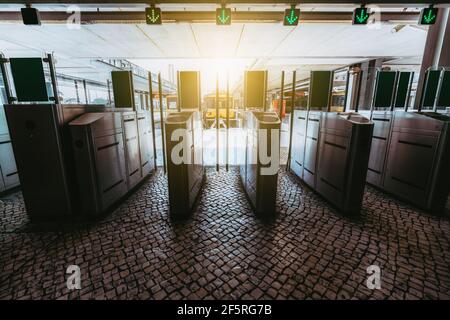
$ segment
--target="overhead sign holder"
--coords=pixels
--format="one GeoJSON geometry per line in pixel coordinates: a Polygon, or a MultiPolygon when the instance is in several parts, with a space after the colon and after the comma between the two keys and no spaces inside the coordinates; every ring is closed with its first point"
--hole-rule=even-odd
{"type": "Polygon", "coordinates": [[[432,25],[436,22],[438,14],[438,9],[433,7],[433,5],[431,5],[427,8],[425,8],[421,10],[421,12],[419,22],[420,25],[432,25]]]}
{"type": "Polygon", "coordinates": [[[368,22],[370,15],[368,8],[366,8],[363,4],[361,7],[357,8],[355,8],[353,13],[352,24],[355,25],[366,25],[368,22]]]}
{"type": "Polygon", "coordinates": [[[231,25],[231,8],[226,8],[225,5],[222,5],[222,7],[217,9],[216,10],[216,25],[231,25]]]}
{"type": "Polygon", "coordinates": [[[286,9],[285,11],[283,23],[284,26],[297,26],[299,21],[300,9],[296,9],[295,6],[296,5],[292,5],[290,9],[286,9]]]}
{"type": "Polygon", "coordinates": [[[26,8],[21,8],[21,13],[24,25],[41,25],[40,13],[38,9],[30,7],[32,6],[28,4],[27,3],[26,8]]]}
{"type": "Polygon", "coordinates": [[[146,19],[146,23],[149,25],[161,25],[162,23],[161,13],[161,9],[156,7],[152,5],[153,6],[145,8],[146,19]]]}

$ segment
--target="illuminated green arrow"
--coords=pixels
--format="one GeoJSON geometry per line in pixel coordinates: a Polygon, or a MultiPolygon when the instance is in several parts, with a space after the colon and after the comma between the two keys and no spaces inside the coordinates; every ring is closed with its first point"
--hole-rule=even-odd
{"type": "Polygon", "coordinates": [[[369,16],[363,9],[362,11],[361,9],[359,17],[358,15],[356,15],[356,19],[357,19],[359,23],[362,23],[366,21],[369,16]]]}
{"type": "Polygon", "coordinates": [[[153,23],[156,23],[154,22],[158,21],[159,17],[160,17],[158,13],[158,15],[155,15],[155,10],[151,10],[151,16],[149,15],[147,15],[148,19],[153,23]]]}
{"type": "Polygon", "coordinates": [[[426,23],[431,23],[436,17],[436,15],[431,11],[433,10],[429,10],[428,13],[428,15],[424,15],[423,18],[426,23]]]}
{"type": "Polygon", "coordinates": [[[221,15],[218,16],[218,18],[221,24],[223,24],[227,23],[228,19],[230,19],[230,16],[225,14],[225,9],[222,9],[221,11],[221,15]]]}
{"type": "Polygon", "coordinates": [[[291,16],[286,16],[286,18],[287,22],[291,25],[295,23],[298,18],[299,17],[295,15],[295,10],[291,10],[290,15],[291,16]]]}

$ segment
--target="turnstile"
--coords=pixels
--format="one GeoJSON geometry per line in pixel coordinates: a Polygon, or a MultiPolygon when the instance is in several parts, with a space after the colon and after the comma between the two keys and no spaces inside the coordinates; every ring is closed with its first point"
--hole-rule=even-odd
{"type": "Polygon", "coordinates": [[[324,112],[321,117],[321,127],[320,131],[316,187],[317,192],[319,193],[343,212],[351,214],[358,214],[361,209],[364,191],[372,136],[373,124],[366,118],[354,113],[340,113],[324,112]]]}
{"type": "Polygon", "coordinates": [[[202,143],[202,123],[199,111],[184,111],[180,112],[169,113],[165,121],[166,152],[169,198],[170,212],[173,218],[187,218],[201,189],[204,173],[203,166],[202,143]]]}
{"type": "Polygon", "coordinates": [[[73,204],[76,204],[73,181],[70,177],[74,172],[70,170],[70,152],[64,152],[71,149],[67,146],[69,137],[64,129],[64,124],[86,111],[84,106],[79,107],[65,108],[61,105],[49,104],[27,104],[25,105],[5,105],[5,109],[13,148],[27,212],[31,218],[38,218],[71,215],[73,210],[73,204]]]}
{"type": "Polygon", "coordinates": [[[79,194],[80,208],[81,212],[86,215],[94,215],[102,212],[127,193],[128,189],[126,165],[124,146],[122,119],[122,114],[118,112],[105,112],[103,113],[87,113],[70,122],[70,131],[72,136],[72,140],[76,177],[77,190],[79,194]]]}
{"type": "Polygon", "coordinates": [[[384,164],[380,164],[383,176],[381,187],[385,190],[424,209],[436,213],[442,213],[446,204],[450,188],[450,117],[435,112],[411,112],[395,111],[393,117],[386,157],[384,164]]]}
{"type": "MultiPolygon", "coordinates": [[[[140,155],[141,146],[138,137],[136,112],[115,112],[103,106],[44,104],[25,104],[23,105],[6,105],[5,108],[24,198],[28,215],[33,219],[73,216],[94,215],[103,212],[146,176],[140,170],[144,166],[141,160],[147,157],[140,155]],[[133,172],[137,167],[138,173],[136,181],[130,178],[134,178],[133,172]],[[124,123],[132,129],[125,133],[124,123]],[[132,163],[129,159],[138,160],[132,163]],[[124,121],[131,117],[132,121],[124,121]],[[124,146],[128,143],[128,148],[124,146]]],[[[152,130],[142,123],[142,132],[152,130]]]]}
{"type": "Polygon", "coordinates": [[[295,110],[292,143],[292,154],[290,166],[293,172],[309,186],[344,213],[351,214],[357,214],[361,209],[372,135],[373,125],[370,120],[355,113],[343,113],[295,110]]]}
{"type": "Polygon", "coordinates": [[[244,115],[245,149],[245,162],[240,168],[240,174],[242,183],[247,195],[256,214],[263,216],[269,216],[275,214],[276,210],[277,178],[278,180],[280,127],[281,123],[276,113],[272,112],[248,111],[244,115]]]}

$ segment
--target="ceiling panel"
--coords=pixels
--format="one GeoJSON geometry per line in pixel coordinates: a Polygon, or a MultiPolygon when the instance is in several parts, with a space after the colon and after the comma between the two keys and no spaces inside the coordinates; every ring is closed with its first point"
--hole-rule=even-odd
{"type": "Polygon", "coordinates": [[[217,58],[221,58],[234,57],[242,30],[244,24],[238,23],[227,26],[219,26],[209,23],[200,23],[196,24],[192,24],[192,28],[194,31],[196,41],[200,50],[200,57],[217,58]]]}
{"type": "Polygon", "coordinates": [[[239,46],[236,52],[237,56],[242,57],[257,57],[263,54],[268,56],[275,50],[278,45],[289,33],[293,31],[293,27],[285,27],[281,24],[251,24],[249,23],[244,25],[242,36],[239,43],[239,46]]]}
{"type": "Polygon", "coordinates": [[[273,56],[328,56],[332,57],[337,56],[394,56],[398,55],[405,56],[421,55],[426,38],[426,32],[416,28],[407,27],[396,33],[392,32],[393,24],[383,24],[376,28],[370,28],[366,26],[355,26],[347,24],[305,24],[296,28],[278,48],[273,52],[273,56]]]}
{"type": "Polygon", "coordinates": [[[150,25],[139,25],[138,27],[150,38],[151,38],[164,54],[165,57],[175,58],[188,57],[196,57],[200,55],[199,49],[196,44],[194,34],[189,23],[178,23],[176,24],[150,25]]]}

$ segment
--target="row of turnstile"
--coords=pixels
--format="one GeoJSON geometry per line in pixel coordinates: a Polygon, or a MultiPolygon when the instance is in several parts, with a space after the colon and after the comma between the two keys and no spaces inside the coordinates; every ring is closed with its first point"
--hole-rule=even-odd
{"type": "Polygon", "coordinates": [[[432,112],[378,111],[361,112],[371,119],[374,125],[367,175],[367,182],[417,206],[434,213],[442,213],[446,205],[450,188],[450,117],[445,114],[432,112]]]}
{"type": "Polygon", "coordinates": [[[362,202],[371,143],[373,124],[370,120],[356,113],[343,113],[295,110],[293,113],[292,146],[290,165],[291,170],[309,186],[328,200],[344,213],[355,214],[360,212],[362,202]]]}
{"type": "Polygon", "coordinates": [[[291,170],[309,186],[320,194],[344,213],[357,214],[361,209],[365,184],[367,182],[421,208],[434,213],[442,213],[445,209],[450,188],[450,133],[449,129],[450,117],[444,114],[431,112],[380,111],[353,113],[341,113],[295,110],[293,114],[292,153],[290,164],[291,170]]]}
{"type": "Polygon", "coordinates": [[[154,169],[154,157],[152,145],[152,130],[148,112],[124,111],[115,111],[104,106],[44,104],[28,104],[26,105],[6,105],[5,108],[27,213],[32,218],[40,219],[73,216],[94,216],[104,212],[120,199],[154,169]]]}
{"type": "MultiPolygon", "coordinates": [[[[155,168],[153,128],[149,111],[86,105],[63,105],[55,103],[6,104],[5,109],[14,152],[28,214],[33,218],[44,218],[66,216],[95,216],[104,212],[130,191],[155,168]]],[[[373,111],[363,112],[327,112],[310,109],[294,110],[292,114],[291,152],[288,166],[302,180],[342,212],[357,215],[361,210],[366,181],[384,190],[427,210],[441,213],[447,200],[450,180],[450,149],[449,116],[433,112],[373,111]]],[[[163,145],[167,166],[170,212],[174,218],[187,218],[201,189],[204,175],[202,149],[202,128],[199,81],[192,81],[192,71],[178,76],[186,76],[192,87],[185,93],[189,99],[181,99],[183,111],[169,113],[162,127],[163,145]]],[[[239,169],[242,184],[250,203],[258,215],[267,216],[275,213],[279,162],[280,120],[276,113],[257,110],[257,106],[264,105],[266,76],[264,72],[253,71],[246,73],[246,83],[261,82],[258,99],[244,99],[249,110],[245,111],[243,120],[244,160],[239,169]]],[[[320,105],[329,101],[319,90],[317,94],[320,105]]],[[[315,75],[316,80],[330,75],[315,75]]],[[[255,91],[247,90],[248,96],[255,91]]]]}

